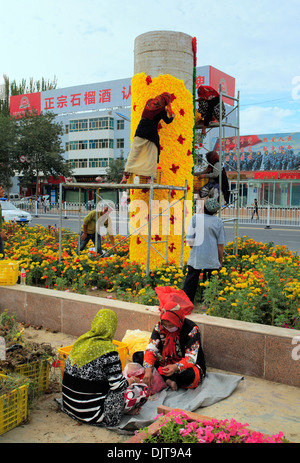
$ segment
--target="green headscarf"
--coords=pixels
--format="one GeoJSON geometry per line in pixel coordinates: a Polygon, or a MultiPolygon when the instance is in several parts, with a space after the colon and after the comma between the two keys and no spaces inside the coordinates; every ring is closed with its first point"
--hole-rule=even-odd
{"type": "Polygon", "coordinates": [[[117,351],[117,347],[112,343],[117,326],[118,319],[116,313],[109,309],[101,309],[95,317],[91,325],[91,330],[78,338],[79,339],[75,342],[69,355],[71,365],[77,364],[78,368],[111,351],[117,351]]]}

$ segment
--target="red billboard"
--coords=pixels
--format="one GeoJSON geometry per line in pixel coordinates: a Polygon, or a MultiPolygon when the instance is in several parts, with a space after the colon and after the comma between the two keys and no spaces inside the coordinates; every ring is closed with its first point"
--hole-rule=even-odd
{"type": "Polygon", "coordinates": [[[41,110],[41,93],[40,92],[36,93],[27,94],[11,96],[10,99],[10,113],[14,116],[21,116],[27,111],[34,111],[40,114],[41,110]]]}
{"type": "MultiPolygon", "coordinates": [[[[210,67],[210,77],[209,81],[210,83],[209,85],[219,92],[220,84],[221,84],[222,91],[226,94],[232,97],[235,97],[235,80],[234,78],[215,68],[211,66],[210,67]]],[[[224,97],[224,102],[229,105],[233,106],[237,103],[235,101],[224,97]]]]}

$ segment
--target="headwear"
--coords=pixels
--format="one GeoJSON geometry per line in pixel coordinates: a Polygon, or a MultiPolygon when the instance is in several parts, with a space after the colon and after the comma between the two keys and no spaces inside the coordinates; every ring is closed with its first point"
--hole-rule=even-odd
{"type": "Polygon", "coordinates": [[[212,213],[213,214],[217,212],[219,210],[220,206],[218,201],[214,198],[210,198],[208,199],[207,199],[204,206],[208,212],[212,213]]]}
{"type": "Polygon", "coordinates": [[[206,156],[207,161],[209,164],[207,167],[207,171],[208,173],[213,172],[213,167],[218,161],[219,163],[219,156],[217,152],[215,151],[211,151],[207,153],[206,156]]]}
{"type": "Polygon", "coordinates": [[[218,97],[219,95],[219,94],[213,87],[207,86],[199,86],[197,91],[198,95],[198,99],[195,100],[198,101],[199,99],[210,100],[213,98],[218,97]]]}
{"type": "Polygon", "coordinates": [[[111,351],[117,351],[117,348],[112,343],[117,327],[117,321],[118,323],[117,315],[111,309],[101,309],[97,314],[92,322],[90,331],[80,336],[73,346],[69,356],[71,365],[75,364],[80,367],[111,351]]]}
{"type": "Polygon", "coordinates": [[[161,332],[165,335],[165,339],[162,351],[162,360],[165,365],[172,363],[176,363],[180,358],[177,356],[175,348],[175,342],[186,316],[192,312],[194,306],[193,304],[183,290],[179,290],[169,287],[156,287],[155,291],[159,299],[160,319],[169,321],[179,329],[175,332],[170,332],[161,325],[161,332]]]}
{"type": "Polygon", "coordinates": [[[166,92],[165,92],[153,98],[149,99],[146,103],[144,110],[142,114],[142,118],[144,117],[151,120],[158,114],[165,109],[166,106],[170,106],[168,107],[171,108],[170,105],[173,100],[174,99],[172,95],[166,92]]]}

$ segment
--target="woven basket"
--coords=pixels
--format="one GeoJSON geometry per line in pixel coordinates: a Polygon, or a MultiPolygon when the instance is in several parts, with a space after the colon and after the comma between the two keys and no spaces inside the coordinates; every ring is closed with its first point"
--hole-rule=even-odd
{"type": "MultiPolygon", "coordinates": [[[[154,183],[158,184],[162,184],[162,178],[163,174],[161,169],[160,169],[158,170],[157,171],[157,176],[155,180],[154,179],[154,183]]],[[[149,177],[145,176],[138,176],[139,180],[138,184],[145,184],[149,183],[149,177]]],[[[128,184],[134,184],[134,179],[135,181],[136,174],[130,173],[128,178],[127,181],[128,184]]]]}
{"type": "Polygon", "coordinates": [[[194,176],[194,190],[198,191],[207,183],[208,179],[206,178],[199,178],[198,176],[194,176]]]}

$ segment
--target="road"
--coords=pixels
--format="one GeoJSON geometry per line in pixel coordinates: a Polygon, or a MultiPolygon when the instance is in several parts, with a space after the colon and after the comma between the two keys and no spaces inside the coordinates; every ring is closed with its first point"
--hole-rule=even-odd
{"type": "MultiPolygon", "coordinates": [[[[250,225],[243,224],[239,226],[239,237],[246,236],[255,240],[256,241],[266,243],[273,241],[275,245],[285,245],[292,251],[300,252],[300,230],[298,227],[276,226],[275,225],[268,229],[263,225],[256,224],[250,225]]],[[[38,217],[33,217],[33,221],[31,222],[31,226],[40,224],[46,227],[49,225],[54,226],[54,225],[59,226],[59,217],[47,216],[41,215],[38,217]]],[[[72,232],[77,233],[79,228],[78,219],[76,218],[69,218],[67,219],[63,219],[63,228],[69,228],[72,232]]],[[[233,241],[233,229],[232,225],[225,224],[226,237],[228,241],[233,241]]]]}

